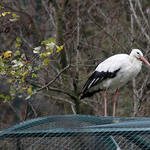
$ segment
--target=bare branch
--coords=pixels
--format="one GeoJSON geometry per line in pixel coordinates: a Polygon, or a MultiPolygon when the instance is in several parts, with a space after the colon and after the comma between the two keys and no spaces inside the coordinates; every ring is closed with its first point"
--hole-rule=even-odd
{"type": "Polygon", "coordinates": [[[76,112],[73,105],[71,105],[71,108],[74,114],[76,115],[76,112]]]}
{"type": "Polygon", "coordinates": [[[142,32],[145,36],[147,39],[148,45],[150,41],[150,38],[146,32],[145,31],[145,30],[141,24],[134,9],[132,2],[132,0],[129,0],[130,6],[130,8],[137,23],[142,32]]]}
{"type": "Polygon", "coordinates": [[[45,0],[42,0],[43,4],[44,7],[46,11],[49,16],[54,28],[56,28],[56,23],[55,25],[54,20],[51,13],[52,11],[52,7],[50,8],[51,12],[49,12],[48,6],[46,4],[45,0]]]}
{"type": "Polygon", "coordinates": [[[49,86],[59,77],[62,73],[70,67],[70,65],[69,65],[65,67],[60,73],[56,75],[54,79],[47,84],[37,90],[38,91],[40,91],[49,86]]]}
{"type": "MultiPolygon", "coordinates": [[[[88,10],[84,7],[88,15],[94,23],[96,26],[97,24],[97,28],[98,27],[105,32],[106,32],[107,35],[113,39],[114,39],[114,37],[109,33],[108,32],[106,29],[106,27],[103,27],[96,22],[94,18],[93,18],[88,10]]],[[[123,44],[121,44],[116,38],[115,41],[116,43],[117,41],[117,44],[121,46],[125,51],[126,49],[123,44]]],[[[83,6],[84,6],[84,5],[83,4],[83,6]]]]}
{"type": "Polygon", "coordinates": [[[148,21],[145,16],[142,10],[141,5],[139,0],[137,0],[138,5],[143,18],[144,18],[144,20],[146,24],[147,27],[149,27],[148,21]]]}

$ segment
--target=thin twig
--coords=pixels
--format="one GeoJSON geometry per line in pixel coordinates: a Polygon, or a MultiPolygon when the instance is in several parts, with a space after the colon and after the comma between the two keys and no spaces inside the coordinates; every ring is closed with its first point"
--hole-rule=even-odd
{"type": "Polygon", "coordinates": [[[21,120],[22,121],[24,121],[18,114],[14,107],[13,107],[9,101],[8,99],[7,102],[13,110],[18,116],[21,120]]]}
{"type": "Polygon", "coordinates": [[[130,8],[137,23],[139,27],[142,31],[143,35],[144,34],[148,41],[148,45],[150,42],[150,38],[146,32],[145,31],[138,18],[133,6],[132,1],[133,0],[129,0],[130,6],[130,8]]]}
{"type": "Polygon", "coordinates": [[[46,11],[50,18],[54,28],[56,28],[56,24],[54,23],[54,19],[52,18],[52,14],[50,14],[49,10],[52,10],[52,8],[49,8],[48,10],[48,6],[46,6],[45,0],[42,0],[43,4],[44,7],[46,11]]]}
{"type": "Polygon", "coordinates": [[[56,75],[54,79],[47,84],[37,90],[38,91],[40,91],[52,84],[64,71],[70,67],[70,65],[67,66],[60,72],[56,75]]]}
{"type": "MultiPolygon", "coordinates": [[[[96,22],[98,21],[94,21],[96,20],[91,16],[90,12],[86,9],[84,5],[83,6],[85,9],[88,15],[97,27],[98,27],[102,30],[104,30],[107,35],[113,39],[115,38],[109,33],[108,32],[106,29],[106,27],[102,27],[101,25],[96,22]]],[[[127,49],[116,39],[115,40],[118,44],[119,45],[125,50],[127,49]]]]}

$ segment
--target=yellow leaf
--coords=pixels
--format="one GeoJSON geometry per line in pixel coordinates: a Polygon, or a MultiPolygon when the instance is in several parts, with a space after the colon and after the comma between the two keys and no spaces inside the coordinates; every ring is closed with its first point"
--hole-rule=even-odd
{"type": "Polygon", "coordinates": [[[56,52],[57,53],[61,51],[62,49],[63,51],[63,45],[59,47],[58,48],[56,52]]]}
{"type": "Polygon", "coordinates": [[[4,15],[8,14],[8,12],[4,12],[4,15]]]}
{"type": "Polygon", "coordinates": [[[20,68],[24,65],[20,65],[19,68],[20,68]]]}
{"type": "Polygon", "coordinates": [[[16,18],[18,16],[14,13],[12,14],[13,18],[16,18]]]}
{"type": "Polygon", "coordinates": [[[26,72],[25,72],[21,75],[24,76],[28,73],[26,72]]]}
{"type": "Polygon", "coordinates": [[[46,65],[45,61],[44,63],[43,61],[42,65],[46,65]]]}
{"type": "Polygon", "coordinates": [[[31,92],[32,91],[31,86],[29,89],[28,87],[28,92],[31,92]]]}
{"type": "Polygon", "coordinates": [[[7,14],[11,14],[11,12],[7,12],[7,14]]]}
{"type": "Polygon", "coordinates": [[[28,95],[32,95],[33,94],[31,86],[30,89],[29,87],[27,91],[28,95]]]}
{"type": "Polygon", "coordinates": [[[11,74],[14,75],[15,75],[16,72],[15,71],[11,71],[11,74]]]}
{"type": "Polygon", "coordinates": [[[11,57],[12,53],[11,51],[6,51],[2,57],[3,58],[5,59],[11,57]]]}
{"type": "Polygon", "coordinates": [[[16,15],[18,14],[13,13],[12,16],[14,18],[9,20],[11,21],[15,21],[20,19],[20,16],[16,15]]]}
{"type": "Polygon", "coordinates": [[[46,57],[47,56],[46,53],[43,53],[43,56],[46,57]]]}
{"type": "Polygon", "coordinates": [[[24,90],[28,88],[24,87],[21,89],[24,90]]]}

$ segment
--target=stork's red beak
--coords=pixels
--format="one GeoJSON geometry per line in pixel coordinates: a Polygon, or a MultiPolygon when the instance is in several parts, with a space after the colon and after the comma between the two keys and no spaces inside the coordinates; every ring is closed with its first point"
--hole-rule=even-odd
{"type": "Polygon", "coordinates": [[[144,62],[146,65],[150,66],[149,62],[143,57],[140,57],[140,60],[144,62]]]}

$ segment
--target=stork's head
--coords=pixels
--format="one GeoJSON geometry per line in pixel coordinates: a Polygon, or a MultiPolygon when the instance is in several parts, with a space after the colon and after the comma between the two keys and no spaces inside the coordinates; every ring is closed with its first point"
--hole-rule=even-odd
{"type": "Polygon", "coordinates": [[[133,49],[130,54],[130,56],[136,58],[141,61],[143,61],[146,65],[150,66],[149,62],[143,57],[143,53],[138,49],[133,49]]]}

